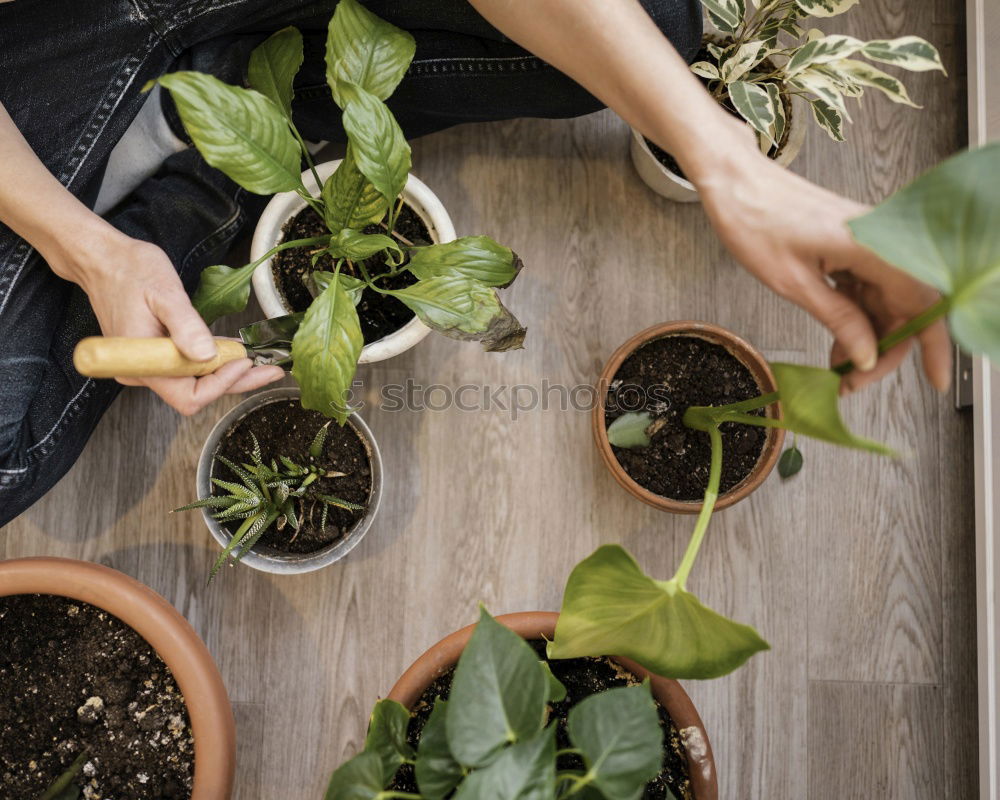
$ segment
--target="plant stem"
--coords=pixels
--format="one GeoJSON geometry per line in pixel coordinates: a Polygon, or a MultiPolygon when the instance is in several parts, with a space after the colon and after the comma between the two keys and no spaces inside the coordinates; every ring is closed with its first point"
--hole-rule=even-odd
{"type": "Polygon", "coordinates": [[[697,520],[696,525],[682,560],[672,580],[677,582],[682,591],[686,586],[686,582],[708,527],[717,499],[721,481],[722,459],[722,444],[721,435],[717,426],[711,426],[707,429],[711,442],[711,459],[708,485],[705,492],[703,504],[697,520]]]}
{"type": "Polygon", "coordinates": [[[323,184],[316,170],[314,162],[308,149],[302,137],[291,119],[289,119],[289,124],[292,132],[299,144],[304,157],[315,181],[317,185],[317,191],[322,191],[323,184]]]}
{"type": "Polygon", "coordinates": [[[380,800],[389,800],[392,798],[398,798],[401,800],[424,800],[423,795],[397,791],[381,791],[375,796],[380,800]]]}

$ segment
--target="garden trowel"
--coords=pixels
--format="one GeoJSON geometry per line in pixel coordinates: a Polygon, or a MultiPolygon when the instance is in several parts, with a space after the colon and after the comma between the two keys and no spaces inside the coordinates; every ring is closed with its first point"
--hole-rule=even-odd
{"type": "Polygon", "coordinates": [[[303,312],[255,322],[239,330],[240,340],[217,338],[218,353],[214,359],[202,362],[191,360],[182,355],[170,338],[87,337],[79,342],[74,351],[74,365],[81,375],[96,378],[127,377],[175,377],[207,375],[228,362],[250,357],[256,365],[277,365],[287,370],[291,368],[291,347],[292,339],[303,318],[303,312]]]}

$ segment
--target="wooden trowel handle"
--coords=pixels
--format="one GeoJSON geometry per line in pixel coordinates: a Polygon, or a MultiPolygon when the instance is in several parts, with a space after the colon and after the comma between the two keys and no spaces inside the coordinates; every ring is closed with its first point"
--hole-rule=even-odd
{"type": "Polygon", "coordinates": [[[225,363],[247,357],[247,351],[241,342],[216,337],[218,352],[213,360],[201,362],[191,360],[182,355],[172,340],[167,338],[89,337],[78,342],[74,352],[74,364],[78,372],[85,376],[97,378],[126,377],[168,377],[201,376],[214,372],[225,363]]]}

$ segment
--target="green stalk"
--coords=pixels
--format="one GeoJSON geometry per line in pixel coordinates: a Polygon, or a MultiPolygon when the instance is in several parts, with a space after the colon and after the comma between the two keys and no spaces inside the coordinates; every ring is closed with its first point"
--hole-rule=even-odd
{"type": "Polygon", "coordinates": [[[718,427],[712,426],[707,429],[711,442],[711,459],[709,481],[705,493],[703,504],[697,520],[695,528],[680,565],[671,580],[677,583],[682,590],[686,588],[686,582],[706,533],[718,496],[721,481],[722,459],[722,440],[718,427]]]}
{"type": "Polygon", "coordinates": [[[292,132],[299,144],[304,157],[315,181],[320,192],[323,184],[316,170],[314,162],[304,141],[293,122],[289,119],[288,121],[292,132]]]}

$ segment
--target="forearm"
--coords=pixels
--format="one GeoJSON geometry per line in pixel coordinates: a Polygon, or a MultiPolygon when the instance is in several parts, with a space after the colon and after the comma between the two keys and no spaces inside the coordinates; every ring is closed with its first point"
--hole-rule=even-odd
{"type": "Polygon", "coordinates": [[[713,100],[670,43],[636,0],[469,0],[482,15],[506,35],[574,79],[649,138],[671,153],[695,184],[708,181],[728,154],[755,152],[755,146],[746,126],[732,118],[713,100]]]}

